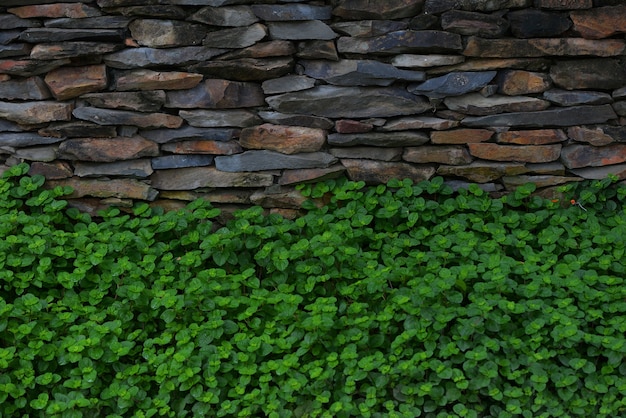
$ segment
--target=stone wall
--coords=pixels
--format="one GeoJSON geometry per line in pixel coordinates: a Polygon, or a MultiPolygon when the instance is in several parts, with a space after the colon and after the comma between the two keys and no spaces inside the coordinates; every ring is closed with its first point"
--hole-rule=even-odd
{"type": "Polygon", "coordinates": [[[493,192],[531,181],[543,188],[587,178],[603,178],[610,172],[626,178],[626,73],[625,58],[626,7],[621,0],[276,0],[63,0],[3,0],[0,4],[0,164],[5,167],[27,160],[33,173],[45,174],[51,185],[73,186],[73,205],[92,211],[103,205],[128,206],[139,199],[174,208],[200,196],[224,207],[257,204],[288,214],[303,200],[293,185],[343,175],[375,185],[397,176],[418,181],[440,175],[457,184],[477,182],[493,192]]]}

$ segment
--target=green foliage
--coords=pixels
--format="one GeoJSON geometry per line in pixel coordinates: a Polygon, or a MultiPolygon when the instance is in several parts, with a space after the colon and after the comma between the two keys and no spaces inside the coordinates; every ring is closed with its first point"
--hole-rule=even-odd
{"type": "Polygon", "coordinates": [[[185,210],[164,213],[143,203],[130,215],[111,208],[96,219],[67,207],[62,197],[70,190],[42,188],[43,178],[26,176],[27,166],[16,166],[0,180],[0,416],[63,417],[453,417],[613,417],[626,415],[626,288],[623,283],[626,232],[625,187],[612,185],[610,180],[562,187],[568,206],[534,197],[532,185],[495,200],[475,185],[455,193],[439,178],[416,184],[406,180],[370,188],[361,183],[339,180],[300,188],[303,194],[313,197],[330,196],[330,203],[320,209],[309,203],[306,215],[292,221],[253,208],[239,212],[222,228],[211,221],[220,213],[203,201],[192,202],[185,210]]]}

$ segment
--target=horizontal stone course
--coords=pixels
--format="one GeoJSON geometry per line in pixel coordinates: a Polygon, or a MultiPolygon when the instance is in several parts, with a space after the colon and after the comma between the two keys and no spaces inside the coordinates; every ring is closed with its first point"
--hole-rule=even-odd
{"type": "Polygon", "coordinates": [[[418,181],[440,175],[458,188],[475,181],[491,192],[509,190],[529,181],[541,188],[614,174],[626,180],[626,39],[626,5],[618,1],[566,0],[328,0],[89,0],[5,0],[0,7],[0,167],[27,160],[33,173],[43,174],[57,185],[75,186],[75,205],[91,210],[113,204],[128,207],[137,199],[176,208],[197,196],[222,205],[258,205],[292,215],[304,200],[294,185],[342,176],[376,185],[398,176],[418,181]]]}

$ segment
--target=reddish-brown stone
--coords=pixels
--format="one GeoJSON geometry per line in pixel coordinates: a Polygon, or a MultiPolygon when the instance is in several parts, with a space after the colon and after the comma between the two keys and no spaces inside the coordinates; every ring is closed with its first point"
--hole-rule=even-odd
{"type": "Polygon", "coordinates": [[[594,146],[604,146],[616,141],[609,135],[605,134],[601,128],[590,128],[579,126],[568,128],[567,133],[569,137],[578,142],[582,142],[587,143],[594,146]]]}
{"type": "Polygon", "coordinates": [[[195,140],[188,141],[184,141],[164,144],[161,148],[165,151],[177,154],[200,154],[223,155],[230,155],[242,152],[242,147],[235,141],[229,141],[195,140]]]}
{"type": "Polygon", "coordinates": [[[153,201],[157,196],[157,192],[144,182],[132,179],[110,179],[106,180],[92,179],[81,179],[74,177],[68,179],[52,180],[47,182],[47,186],[51,188],[58,186],[66,187],[67,186],[71,187],[74,191],[67,197],[72,198],[78,198],[88,196],[103,198],[133,199],[153,201]]]}
{"type": "Polygon", "coordinates": [[[561,155],[561,159],[565,166],[571,169],[575,168],[590,167],[599,167],[626,162],[626,144],[616,144],[599,147],[575,144],[563,148],[561,155]]]}
{"type": "Polygon", "coordinates": [[[574,24],[574,30],[581,34],[584,38],[591,39],[599,39],[608,37],[617,34],[626,32],[626,5],[618,5],[616,6],[599,7],[590,10],[580,11],[575,11],[570,13],[570,17],[574,24]]]}
{"type": "Polygon", "coordinates": [[[442,131],[433,131],[430,135],[430,139],[433,144],[462,144],[477,143],[487,141],[494,135],[494,132],[486,129],[454,129],[456,130],[442,131]]]}
{"type": "Polygon", "coordinates": [[[497,142],[505,144],[532,145],[543,145],[557,143],[567,140],[567,137],[563,131],[559,129],[538,129],[536,130],[529,130],[509,131],[497,134],[497,142]]]}
{"type": "Polygon", "coordinates": [[[203,77],[201,74],[185,72],[171,71],[157,71],[141,69],[127,72],[121,73],[115,78],[114,86],[117,91],[142,90],[173,90],[190,89],[198,85],[201,81],[203,77]]]}
{"type": "Polygon", "coordinates": [[[30,164],[29,175],[33,176],[36,175],[43,175],[46,179],[50,180],[55,179],[60,179],[72,177],[73,173],[71,168],[69,164],[65,162],[59,161],[54,162],[33,162],[30,164]]]}
{"type": "Polygon", "coordinates": [[[407,147],[404,152],[402,159],[409,162],[424,164],[425,163],[437,163],[449,165],[465,165],[470,163],[474,160],[464,146],[457,146],[453,145],[449,146],[429,146],[425,145],[418,147],[407,147]]]}
{"type": "Polygon", "coordinates": [[[89,17],[100,16],[101,14],[99,10],[81,3],[63,3],[59,0],[60,3],[43,5],[33,5],[11,8],[7,10],[9,12],[21,18],[34,18],[38,17],[43,18],[70,18],[77,19],[89,17]]]}
{"type": "Polygon", "coordinates": [[[302,183],[306,183],[322,181],[339,177],[345,172],[345,168],[340,165],[336,165],[326,168],[298,169],[300,170],[284,170],[277,183],[283,185],[302,183]]]}
{"type": "Polygon", "coordinates": [[[261,190],[257,191],[250,196],[250,201],[254,204],[263,207],[272,208],[295,209],[301,209],[303,204],[308,199],[305,197],[297,190],[292,187],[285,188],[281,187],[280,190],[273,190],[269,191],[261,190]]]}
{"type": "Polygon", "coordinates": [[[59,153],[63,158],[73,160],[99,162],[113,162],[113,161],[134,159],[142,157],[157,156],[159,152],[157,144],[138,136],[128,138],[124,137],[110,138],[92,138],[70,139],[62,142],[59,148],[59,153]]]}
{"type": "Polygon", "coordinates": [[[62,42],[51,44],[38,44],[33,47],[30,53],[30,58],[34,60],[55,60],[68,58],[89,57],[93,57],[117,51],[123,47],[119,44],[113,43],[87,42],[62,42]]]}
{"type": "Polygon", "coordinates": [[[368,184],[384,184],[388,182],[392,179],[401,179],[408,178],[416,182],[430,179],[435,173],[435,168],[431,165],[417,165],[401,162],[389,162],[360,159],[342,159],[341,164],[346,167],[349,178],[354,181],[363,181],[368,184]]]}
{"type": "Polygon", "coordinates": [[[326,139],[326,132],[321,129],[302,127],[297,126],[275,125],[266,123],[258,126],[242,129],[239,141],[242,147],[250,149],[263,149],[275,151],[287,154],[293,154],[305,152],[315,152],[320,150],[326,139]]]}
{"type": "Polygon", "coordinates": [[[60,59],[49,61],[43,61],[32,59],[20,59],[16,60],[10,59],[0,60],[0,74],[7,74],[25,77],[36,75],[43,74],[54,69],[70,63],[70,59],[60,59]]]}
{"type": "Polygon", "coordinates": [[[37,102],[30,102],[14,103],[0,102],[0,118],[27,125],[32,124],[34,125],[54,121],[67,121],[71,119],[73,105],[69,103],[61,103],[49,101],[39,101],[37,102]]]}
{"type": "Polygon", "coordinates": [[[541,93],[549,89],[551,85],[551,82],[548,74],[519,70],[510,70],[503,73],[499,80],[499,89],[501,93],[511,96],[537,93],[541,93]]]}
{"type": "Polygon", "coordinates": [[[548,162],[558,160],[561,149],[561,144],[553,145],[527,145],[523,146],[509,145],[502,145],[491,143],[470,143],[468,145],[471,156],[487,160],[500,161],[510,161],[536,163],[548,162]]]}
{"type": "Polygon", "coordinates": [[[102,90],[107,87],[107,74],[105,64],[96,65],[81,67],[65,67],[59,68],[48,73],[44,79],[50,90],[56,99],[61,100],[65,100],[85,94],[102,90]]]}
{"type": "Polygon", "coordinates": [[[362,133],[371,131],[373,129],[373,125],[369,123],[366,123],[354,120],[346,119],[342,119],[335,122],[335,130],[339,133],[362,133]]]}
{"type": "Polygon", "coordinates": [[[523,163],[512,162],[475,161],[468,165],[460,166],[441,165],[437,170],[437,174],[443,176],[463,177],[473,182],[480,183],[485,183],[493,181],[505,176],[513,176],[525,173],[528,171],[523,163]]]}

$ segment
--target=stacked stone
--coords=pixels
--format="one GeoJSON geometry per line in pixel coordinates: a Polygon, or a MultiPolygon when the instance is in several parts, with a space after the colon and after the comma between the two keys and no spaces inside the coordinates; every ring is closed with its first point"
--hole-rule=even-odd
{"type": "Polygon", "coordinates": [[[4,0],[0,6],[0,161],[5,167],[27,160],[33,173],[46,175],[49,184],[74,187],[73,204],[91,212],[105,205],[129,206],[138,199],[176,207],[199,196],[221,205],[259,205],[287,212],[302,204],[294,185],[343,175],[375,185],[393,178],[427,179],[439,175],[458,183],[477,182],[489,190],[510,189],[528,181],[544,187],[614,174],[626,179],[626,69],[625,62],[626,4],[611,0],[395,0],[376,2],[365,0],[266,0],[63,0],[4,0]]]}

